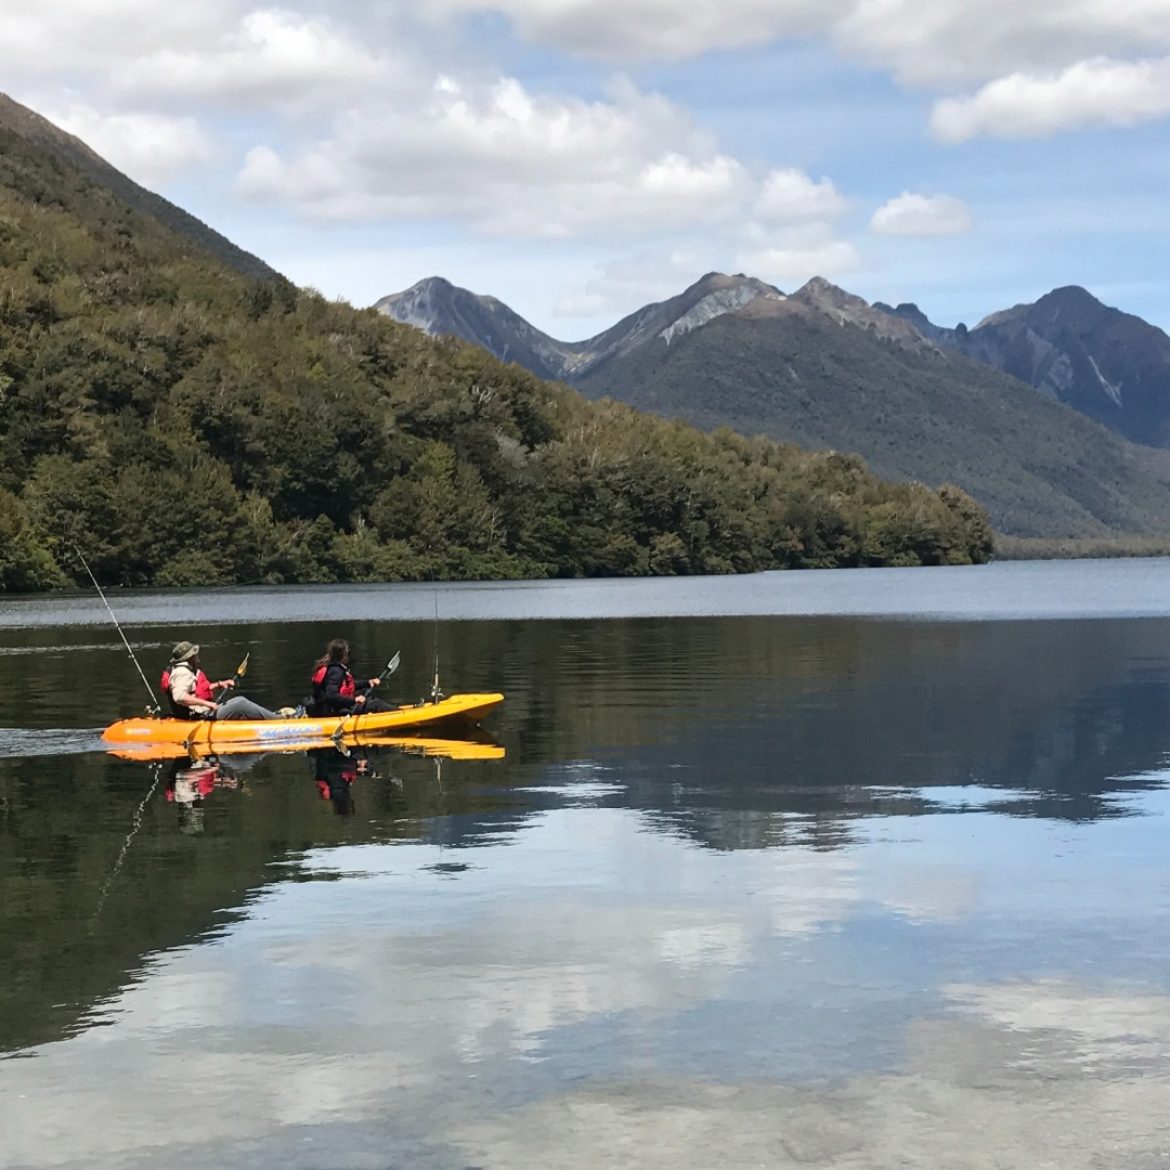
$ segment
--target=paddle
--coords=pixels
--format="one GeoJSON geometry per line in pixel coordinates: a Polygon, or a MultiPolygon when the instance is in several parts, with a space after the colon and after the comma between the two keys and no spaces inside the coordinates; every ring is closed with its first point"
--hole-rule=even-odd
{"type": "MultiPolygon", "coordinates": [[[[396,652],[383,670],[377,677],[377,685],[381,684],[387,677],[395,672],[400,664],[400,652],[396,652]]],[[[341,720],[331,737],[335,742],[340,740],[342,736],[342,730],[346,720],[352,716],[359,717],[363,712],[355,710],[342,716],[341,720]]],[[[371,692],[373,688],[367,691],[367,696],[371,692]]]]}
{"type": "Polygon", "coordinates": [[[213,699],[216,703],[220,702],[229,690],[234,690],[239,681],[246,675],[248,664],[250,657],[249,651],[236,669],[230,684],[223,687],[218,695],[213,699]]]}

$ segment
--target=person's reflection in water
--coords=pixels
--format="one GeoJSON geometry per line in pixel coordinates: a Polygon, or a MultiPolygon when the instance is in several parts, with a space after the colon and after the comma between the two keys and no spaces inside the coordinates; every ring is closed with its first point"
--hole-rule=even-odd
{"type": "Polygon", "coordinates": [[[211,759],[197,760],[175,760],[165,790],[167,802],[176,804],[180,831],[189,834],[197,834],[203,831],[203,801],[217,789],[239,789],[239,781],[220,761],[211,759]]]}
{"type": "Polygon", "coordinates": [[[355,811],[352,789],[353,783],[360,777],[373,777],[369,759],[366,755],[346,754],[335,748],[312,749],[310,755],[316,784],[322,800],[331,801],[335,813],[340,816],[352,816],[355,811]]]}

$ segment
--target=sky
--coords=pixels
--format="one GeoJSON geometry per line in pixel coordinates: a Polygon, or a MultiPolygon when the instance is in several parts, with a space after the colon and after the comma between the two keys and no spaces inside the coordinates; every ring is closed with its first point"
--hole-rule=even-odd
{"type": "Polygon", "coordinates": [[[916,302],[938,324],[967,323],[1065,284],[1081,284],[1107,302],[1170,329],[1170,0],[424,0],[290,0],[270,8],[245,0],[203,0],[190,6],[153,0],[17,0],[0,8],[0,87],[82,139],[131,177],[171,199],[299,283],[362,306],[433,274],[502,299],[539,327],[568,341],[590,336],[641,305],[676,294],[707,271],[746,272],[790,292],[817,274],[871,300],[916,302]]]}

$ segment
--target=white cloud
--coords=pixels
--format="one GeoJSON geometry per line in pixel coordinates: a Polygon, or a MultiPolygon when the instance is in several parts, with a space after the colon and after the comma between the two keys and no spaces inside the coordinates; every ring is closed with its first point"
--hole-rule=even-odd
{"type": "Polygon", "coordinates": [[[700,2],[680,6],[675,0],[432,0],[431,11],[452,15],[491,11],[505,16],[524,39],[555,46],[572,53],[612,60],[689,58],[715,50],[751,46],[816,32],[831,36],[842,49],[894,71],[900,79],[917,84],[950,84],[986,80],[1017,69],[1059,68],[1101,53],[1122,55],[1170,49],[1170,7],[1162,0],[997,0],[725,0],[719,4],[700,2]]]}
{"type": "Polygon", "coordinates": [[[814,276],[832,277],[855,271],[861,266],[861,259],[855,247],[846,240],[829,240],[823,243],[804,246],[785,246],[763,247],[741,252],[737,259],[738,266],[747,272],[771,283],[789,287],[798,287],[814,276]]]}
{"type": "Polygon", "coordinates": [[[736,269],[788,290],[798,287],[814,276],[833,277],[856,271],[862,267],[861,257],[852,243],[837,237],[832,223],[827,220],[811,220],[778,226],[753,221],[743,226],[734,263],[736,269]]]}
{"type": "Polygon", "coordinates": [[[215,144],[193,117],[174,118],[152,113],[135,112],[108,115],[82,104],[75,104],[60,112],[48,111],[46,115],[61,128],[77,136],[110,163],[144,185],[164,184],[190,168],[210,161],[216,154],[215,144]]]}
{"type": "Polygon", "coordinates": [[[843,213],[847,203],[828,177],[815,181],[798,169],[789,168],[772,171],[766,178],[755,209],[757,218],[764,220],[831,219],[843,213]]]}
{"type": "Polygon", "coordinates": [[[685,112],[662,97],[619,85],[610,100],[592,102],[531,92],[513,77],[483,85],[444,76],[409,106],[399,102],[371,103],[342,115],[330,137],[288,158],[269,146],[252,150],[239,177],[238,190],[252,200],[288,203],[310,217],[339,220],[407,218],[453,219],[468,222],[483,234],[558,239],[598,232],[646,233],[658,236],[699,226],[715,231],[739,225],[761,206],[772,219],[835,214],[844,203],[829,180],[816,182],[797,170],[776,171],[760,179],[695,127],[685,112]]]}
{"type": "Polygon", "coordinates": [[[1115,125],[1167,114],[1165,57],[1170,51],[1170,4],[1163,0],[891,0],[729,0],[678,5],[677,0],[434,0],[423,14],[403,0],[349,0],[321,14],[320,5],[291,0],[264,8],[244,0],[208,0],[198,5],[161,5],[155,0],[60,0],[53,4],[8,5],[0,37],[0,67],[14,89],[24,81],[44,87],[50,78],[74,86],[90,105],[114,111],[173,112],[175,103],[197,100],[250,112],[258,105],[307,106],[327,122],[343,111],[386,102],[389,93],[408,108],[421,78],[433,74],[437,44],[419,29],[437,16],[462,21],[477,13],[499,13],[526,39],[601,60],[680,59],[812,34],[821,34],[845,54],[891,72],[904,84],[945,91],[933,117],[936,134],[951,142],[980,133],[1023,136],[1090,125],[1115,125]]]}
{"type": "Polygon", "coordinates": [[[1124,126],[1170,114],[1170,57],[1154,60],[1131,62],[1097,59],[1077,63],[1058,73],[1039,76],[1017,73],[990,82],[970,97],[949,98],[936,103],[930,129],[944,142],[961,142],[980,135],[1008,138],[1036,137],[1089,126],[1124,126]]]}
{"type": "Polygon", "coordinates": [[[945,195],[931,196],[905,191],[876,210],[870,221],[871,230],[879,235],[917,237],[962,235],[970,230],[973,222],[969,210],[961,200],[945,195]]]}
{"type": "Polygon", "coordinates": [[[155,0],[56,0],[52,3],[5,4],[0,39],[0,64],[7,78],[33,77],[42,83],[52,75],[74,79],[87,72],[98,85],[138,58],[178,44],[191,47],[214,42],[222,28],[233,23],[244,6],[237,0],[203,0],[198,4],[160,4],[155,0]]]}
{"type": "Polygon", "coordinates": [[[325,19],[278,9],[265,9],[245,13],[236,26],[203,43],[170,42],[147,55],[131,61],[113,78],[114,88],[134,93],[231,103],[242,101],[301,102],[324,86],[346,89],[367,85],[393,68],[325,19]]]}
{"type": "Polygon", "coordinates": [[[889,71],[903,84],[945,90],[984,84],[976,95],[943,101],[934,114],[935,133],[950,142],[985,132],[1020,137],[1089,125],[1121,125],[1167,114],[1165,67],[1157,58],[1170,51],[1170,4],[1165,0],[1028,0],[829,0],[726,0],[721,4],[678,5],[674,0],[435,0],[447,15],[491,10],[508,18],[520,36],[579,55],[613,61],[690,58],[715,50],[760,45],[811,33],[824,35],[844,53],[889,71]]]}
{"type": "Polygon", "coordinates": [[[845,0],[738,0],[680,5],[674,0],[432,0],[431,9],[442,13],[497,12],[509,19],[522,37],[582,55],[620,61],[634,58],[681,59],[720,49],[759,45],[812,32],[829,33],[844,50],[868,58],[914,84],[983,80],[1020,68],[1061,67],[1094,55],[1139,53],[1170,46],[1170,7],[1162,0],[1028,0],[845,0]]]}
{"type": "Polygon", "coordinates": [[[489,10],[507,16],[523,39],[556,46],[578,55],[620,61],[649,58],[678,60],[712,51],[762,44],[787,36],[800,35],[823,27],[829,16],[849,10],[852,0],[723,0],[722,4],[704,0],[681,3],[676,0],[431,0],[431,10],[452,15],[489,10]]]}
{"type": "Polygon", "coordinates": [[[1146,54],[1170,48],[1170,6],[1163,0],[963,0],[854,0],[849,14],[833,26],[834,41],[845,50],[893,71],[905,83],[948,86],[983,81],[1019,70],[1059,69],[1096,55],[1146,54]]]}

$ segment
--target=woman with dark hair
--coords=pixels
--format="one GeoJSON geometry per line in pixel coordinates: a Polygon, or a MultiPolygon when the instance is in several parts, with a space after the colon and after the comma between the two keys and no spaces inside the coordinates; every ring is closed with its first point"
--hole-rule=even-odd
{"type": "Polygon", "coordinates": [[[312,702],[309,713],[317,717],[390,711],[395,709],[393,705],[373,697],[370,692],[381,683],[379,678],[369,678],[360,687],[349,668],[350,646],[344,639],[334,639],[329,643],[323,656],[316,662],[312,678],[312,702]]]}

